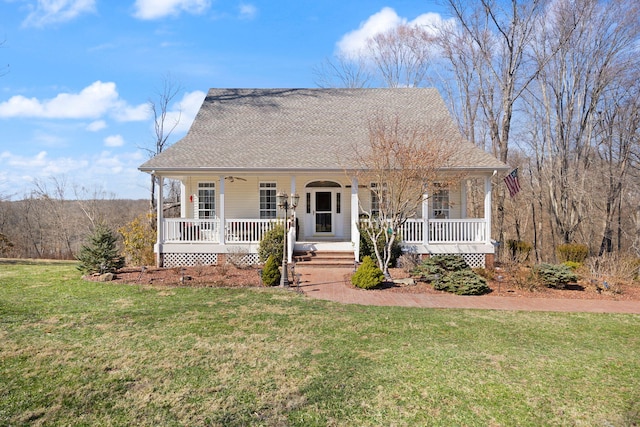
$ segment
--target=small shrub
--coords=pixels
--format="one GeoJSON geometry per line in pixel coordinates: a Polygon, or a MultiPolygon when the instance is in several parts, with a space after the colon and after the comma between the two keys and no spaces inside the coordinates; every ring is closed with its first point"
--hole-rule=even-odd
{"type": "Polygon", "coordinates": [[[269,256],[264,266],[262,273],[262,281],[265,286],[275,286],[280,285],[281,275],[278,262],[274,256],[269,256]]]}
{"type": "Polygon", "coordinates": [[[259,245],[258,252],[260,262],[264,263],[268,260],[269,256],[273,256],[276,260],[280,260],[283,258],[284,244],[284,226],[282,223],[278,223],[264,235],[259,245]]]}
{"type": "Polygon", "coordinates": [[[114,232],[105,225],[99,224],[89,238],[88,243],[82,246],[77,258],[81,262],[77,267],[81,272],[90,274],[97,273],[101,274],[108,273],[112,273],[123,267],[125,263],[124,257],[119,255],[117,247],[117,238],[114,232]]]}
{"type": "Polygon", "coordinates": [[[536,276],[530,268],[526,267],[527,268],[515,268],[512,272],[512,278],[514,286],[518,289],[525,290],[531,292],[536,291],[541,285],[539,281],[536,276]]]}
{"type": "Polygon", "coordinates": [[[370,289],[379,286],[384,280],[384,274],[371,258],[370,256],[365,256],[361,264],[351,278],[351,281],[354,286],[364,289],[370,289]]]}
{"type": "Polygon", "coordinates": [[[455,255],[436,255],[425,259],[413,270],[414,274],[421,275],[425,275],[442,274],[446,272],[451,272],[469,269],[468,265],[461,256],[455,255]]]}
{"type": "Polygon", "coordinates": [[[575,272],[576,271],[582,267],[582,263],[571,261],[565,261],[561,264],[565,265],[575,272]]]}
{"type": "Polygon", "coordinates": [[[640,265],[638,259],[628,254],[620,253],[606,253],[601,256],[588,258],[585,262],[585,270],[588,270],[588,274],[592,282],[604,284],[605,280],[610,287],[632,282],[637,279],[640,265]]]}
{"type": "Polygon", "coordinates": [[[474,272],[470,269],[465,269],[452,272],[443,276],[434,283],[434,289],[441,290],[457,294],[458,295],[481,295],[489,292],[490,290],[485,279],[474,272]]]}
{"type": "Polygon", "coordinates": [[[556,249],[557,255],[560,262],[564,262],[569,261],[579,263],[584,263],[589,253],[589,249],[587,245],[581,244],[571,243],[573,244],[565,244],[559,245],[556,249]]]}
{"type": "Polygon", "coordinates": [[[530,253],[532,249],[532,245],[528,242],[517,240],[509,240],[507,242],[512,261],[520,263],[525,262],[529,257],[530,253]]]}
{"type": "Polygon", "coordinates": [[[487,280],[492,280],[496,277],[495,272],[494,270],[481,267],[477,267],[472,269],[475,273],[487,280]]]}
{"type": "Polygon", "coordinates": [[[233,246],[229,248],[226,259],[226,263],[233,265],[235,268],[242,269],[246,268],[250,265],[247,261],[247,256],[249,253],[249,248],[237,246],[233,246]]]}
{"type": "Polygon", "coordinates": [[[123,252],[126,262],[130,265],[138,266],[151,265],[155,264],[154,245],[156,241],[156,232],[151,224],[155,224],[155,214],[142,214],[135,218],[130,222],[117,230],[122,235],[123,241],[123,252]]]}
{"type": "Polygon", "coordinates": [[[533,272],[543,285],[551,288],[564,289],[567,284],[576,282],[578,279],[577,275],[567,266],[562,264],[558,265],[550,264],[540,264],[534,267],[533,272]]]}

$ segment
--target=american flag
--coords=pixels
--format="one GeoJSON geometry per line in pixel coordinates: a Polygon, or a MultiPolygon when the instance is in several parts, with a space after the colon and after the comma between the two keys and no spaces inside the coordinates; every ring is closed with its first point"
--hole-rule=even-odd
{"type": "Polygon", "coordinates": [[[519,192],[521,188],[519,183],[518,176],[518,169],[516,168],[505,177],[504,181],[509,191],[510,196],[513,197],[519,192]]]}

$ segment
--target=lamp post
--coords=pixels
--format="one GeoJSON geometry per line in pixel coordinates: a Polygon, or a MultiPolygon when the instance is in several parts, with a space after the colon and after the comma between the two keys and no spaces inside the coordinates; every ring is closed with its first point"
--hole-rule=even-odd
{"type": "Polygon", "coordinates": [[[299,194],[292,194],[289,201],[289,195],[283,192],[279,192],[276,196],[277,205],[285,211],[284,238],[284,247],[282,265],[281,287],[289,287],[288,274],[288,269],[287,262],[288,258],[287,249],[287,245],[289,226],[289,210],[291,209],[293,213],[298,204],[299,198],[299,194]]]}

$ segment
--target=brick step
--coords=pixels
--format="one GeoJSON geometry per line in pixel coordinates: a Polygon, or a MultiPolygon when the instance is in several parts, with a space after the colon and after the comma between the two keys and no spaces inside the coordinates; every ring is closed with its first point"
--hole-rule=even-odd
{"type": "Polygon", "coordinates": [[[293,253],[293,258],[298,266],[319,267],[352,267],[354,262],[354,256],[353,252],[327,251],[297,251],[293,253]]]}

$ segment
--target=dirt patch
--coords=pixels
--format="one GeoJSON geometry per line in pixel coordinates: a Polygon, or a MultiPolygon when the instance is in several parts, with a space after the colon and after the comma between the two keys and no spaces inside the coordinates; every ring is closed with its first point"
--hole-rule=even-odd
{"type": "MultiPolygon", "coordinates": [[[[262,286],[259,274],[259,267],[238,268],[232,265],[222,266],[205,266],[166,268],[144,267],[128,267],[117,272],[113,281],[117,283],[154,285],[175,287],[179,286],[200,287],[258,287],[262,286]]],[[[498,270],[488,282],[491,292],[485,295],[522,298],[533,297],[533,298],[623,300],[640,301],[640,284],[636,283],[619,284],[608,289],[604,289],[591,282],[582,280],[575,284],[570,284],[564,289],[555,289],[543,287],[538,287],[534,289],[523,289],[512,276],[506,270],[498,270]],[[500,281],[495,277],[501,276],[500,281]]],[[[388,283],[370,292],[394,292],[424,294],[443,294],[443,291],[436,291],[429,283],[417,281],[415,285],[405,285],[388,283]]],[[[400,269],[390,269],[393,278],[405,278],[410,276],[400,269]]],[[[345,286],[351,286],[347,277],[345,277],[345,286]]]]}

